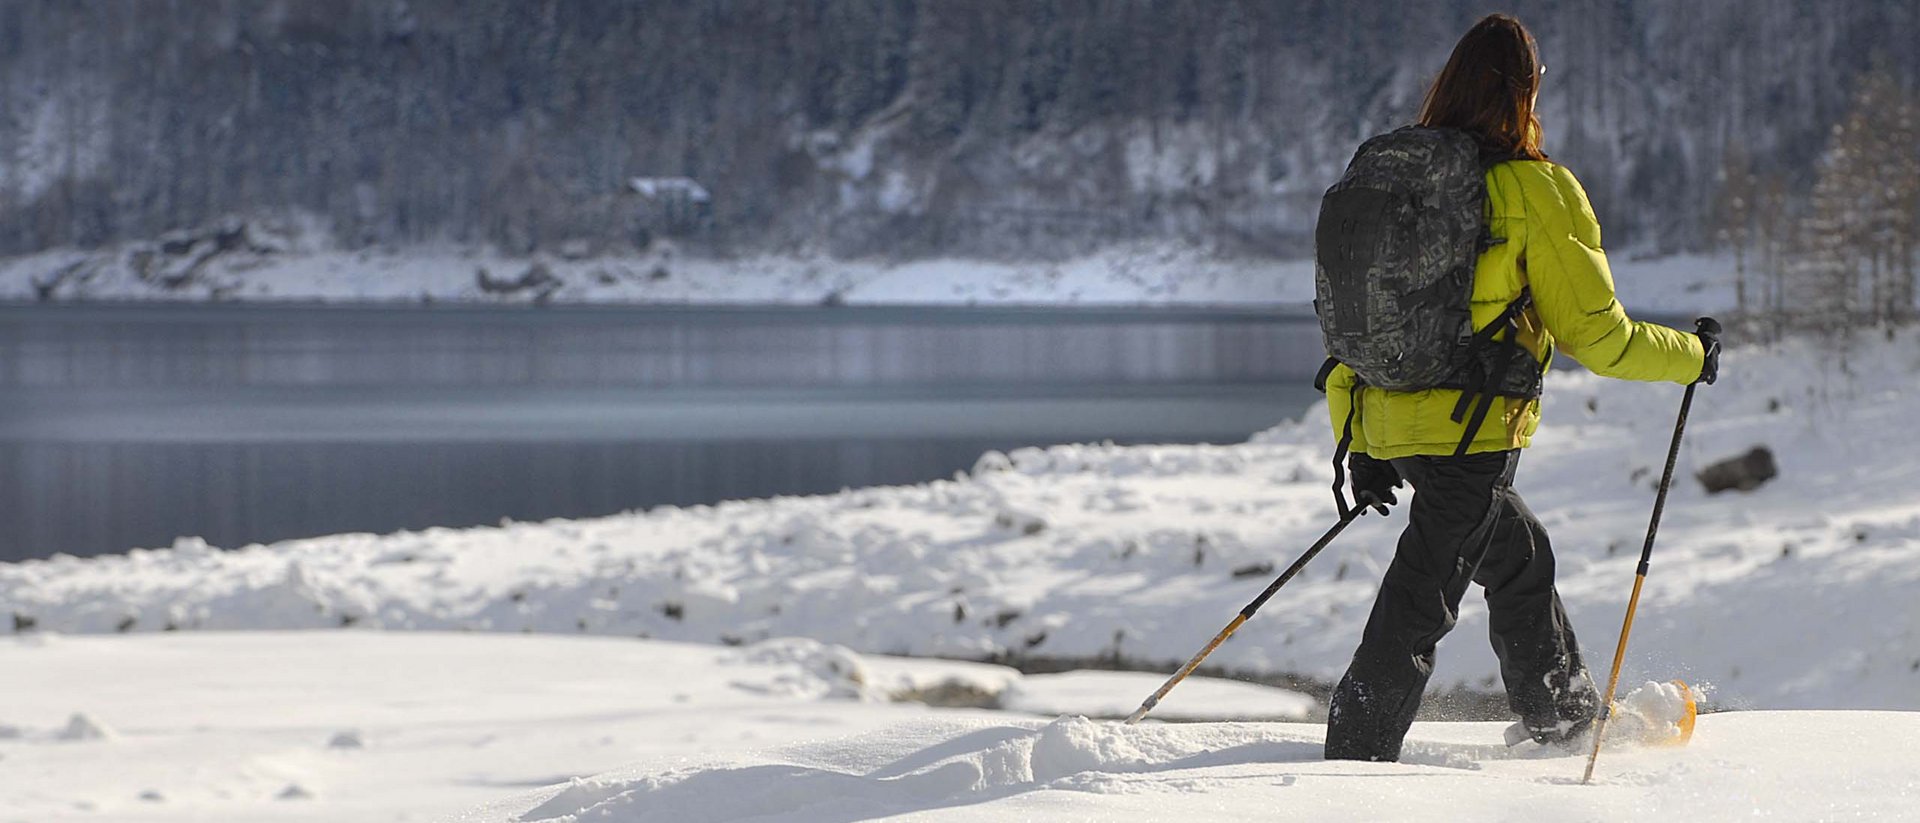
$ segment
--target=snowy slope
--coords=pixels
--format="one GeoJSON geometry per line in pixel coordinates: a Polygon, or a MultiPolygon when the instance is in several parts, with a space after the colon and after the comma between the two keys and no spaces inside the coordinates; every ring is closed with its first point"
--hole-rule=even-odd
{"type": "MultiPolygon", "coordinates": [[[[1069,446],[984,457],[971,475],[924,485],[637,513],[586,521],[322,538],[221,552],[189,539],[168,550],[0,566],[0,613],[62,632],[359,627],[611,634],[713,643],[798,634],[871,652],[978,658],[1008,652],[1060,656],[1119,655],[1166,665],[1185,659],[1263,585],[1332,520],[1326,426],[1316,412],[1238,446],[1069,446]]],[[[1920,709],[1920,440],[1910,436],[1920,345],[1862,342],[1847,360],[1853,379],[1822,366],[1829,358],[1802,345],[1730,352],[1722,384],[1701,390],[1628,658],[1627,679],[1682,677],[1712,685],[1721,706],[1920,709]],[[1689,476],[1702,465],[1759,443],[1773,446],[1784,476],[1755,492],[1706,497],[1689,476]]],[[[1545,430],[1522,464],[1518,486],[1554,536],[1561,588],[1594,667],[1609,659],[1681,388],[1554,375],[1545,430]]],[[[1344,669],[1403,516],[1363,519],[1210,660],[1236,669],[1334,679],[1344,669]]],[[[1434,684],[1497,688],[1482,604],[1470,595],[1455,634],[1443,647],[1434,684]]]]}
{"type": "Polygon", "coordinates": [[[473,823],[594,820],[622,823],[693,823],[753,819],[818,822],[877,819],[1162,821],[1183,819],[1356,821],[1553,820],[1876,820],[1909,818],[1920,795],[1912,764],[1920,752],[1920,714],[1880,712],[1755,712],[1704,716],[1691,747],[1604,752],[1594,786],[1578,784],[1583,758],[1507,749],[1499,742],[1499,723],[1416,723],[1402,763],[1321,762],[1321,728],[1306,724],[1210,724],[1130,727],[1066,717],[1045,724],[941,719],[897,726],[868,736],[688,763],[666,759],[489,805],[456,819],[473,823]]]}

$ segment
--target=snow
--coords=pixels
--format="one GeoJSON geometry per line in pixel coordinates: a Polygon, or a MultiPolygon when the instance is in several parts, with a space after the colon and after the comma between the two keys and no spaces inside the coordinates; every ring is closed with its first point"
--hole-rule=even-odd
{"type": "Polygon", "coordinates": [[[42,86],[26,111],[14,125],[17,130],[9,162],[0,163],[0,187],[21,202],[32,202],[63,180],[83,180],[103,176],[109,161],[112,131],[108,123],[109,92],[102,81],[94,77],[69,78],[84,90],[58,98],[50,97],[42,86]]]}
{"type": "Polygon", "coordinates": [[[1199,188],[1212,185],[1219,174],[1221,159],[1217,136],[1209,126],[1196,122],[1173,126],[1139,124],[1128,130],[1123,154],[1129,189],[1135,192],[1148,192],[1177,197],[1199,188]]]}
{"type": "Polygon", "coordinates": [[[65,741],[111,740],[116,736],[98,721],[83,713],[75,713],[69,719],[67,725],[56,734],[57,739],[65,741]]]}
{"type": "Polygon", "coordinates": [[[1690,749],[1614,750],[1604,754],[1598,786],[1578,785],[1581,758],[1527,753],[1484,741],[1498,732],[1497,724],[1416,724],[1403,764],[1322,762],[1319,727],[1293,724],[1212,724],[1130,727],[1073,717],[1022,724],[978,720],[922,722],[847,741],[795,746],[693,765],[652,763],[495,803],[456,819],[467,821],[719,821],[749,819],[836,821],[868,819],[959,820],[1088,819],[1092,820],[1267,819],[1282,808],[1287,818],[1338,821],[1519,819],[1604,820],[1668,818],[1709,821],[1762,816],[1783,819],[1875,819],[1908,814],[1920,791],[1910,770],[1920,715],[1889,713],[1768,713],[1710,715],[1690,749]]]}
{"type": "MultiPolygon", "coordinates": [[[[994,696],[1021,680],[1017,671],[983,664],[868,656],[802,639],[781,639],[741,649],[617,638],[347,631],[299,632],[173,633],[139,636],[31,635],[0,641],[0,717],[18,726],[0,742],[0,819],[350,819],[360,821],[432,818],[520,791],[612,769],[646,757],[689,758],[704,752],[780,745],[872,731],[929,714],[955,719],[1005,716],[973,710],[935,710],[914,701],[946,683],[994,696]],[[842,690],[851,672],[861,672],[865,690],[842,690]],[[309,812],[281,808],[290,799],[313,805],[309,812]],[[839,671],[819,665],[824,658],[841,662],[839,671]]],[[[1301,695],[1246,686],[1257,700],[1305,701],[1301,695]]],[[[1220,704],[1214,717],[1244,716],[1237,705],[1220,704]]]]}
{"type": "MultiPolygon", "coordinates": [[[[1675,314],[1726,314],[1737,307],[1735,262],[1731,253],[1719,255],[1685,254],[1644,258],[1628,255],[1615,255],[1609,262],[1618,295],[1629,311],[1656,311],[1675,314]]],[[[1749,286],[1749,292],[1758,293],[1757,274],[1749,270],[1747,276],[1757,281],[1749,286]]]]}
{"type": "MultiPolygon", "coordinates": [[[[1608,747],[1593,786],[1576,786],[1585,759],[1526,744],[1508,749],[1499,723],[1417,723],[1400,764],[1323,763],[1320,724],[1224,722],[1126,725],[1075,716],[1043,717],[754,688],[807,674],[806,663],[754,661],[807,656],[805,642],[739,649],[620,638],[514,634],[346,631],[255,631],[113,636],[34,635],[0,641],[0,712],[23,732],[0,743],[0,819],[44,821],[393,821],[457,819],[473,823],[541,820],[714,821],[749,818],[797,821],[1043,819],[1146,820],[1289,816],[1325,820],[1553,819],[1612,820],[1674,814],[1690,819],[1883,819],[1908,814],[1920,796],[1912,765],[1920,754],[1920,712],[1740,712],[1702,716],[1688,748],[1608,747]],[[62,740],[58,730],[76,712],[119,730],[111,739],[62,740]],[[345,728],[361,746],[336,745],[345,728]]],[[[854,656],[860,667],[886,680],[892,667],[979,684],[1024,682],[1011,671],[976,664],[854,656]]]]}
{"type": "MultiPolygon", "coordinates": [[[[1203,678],[1183,683],[1137,728],[1098,720],[1128,712],[1333,520],[1324,407],[1235,446],[1067,446],[983,455],[973,471],[936,483],[485,528],[335,536],[223,551],[189,537],[166,549],[0,565],[0,611],[20,626],[0,646],[0,820],[324,820],[540,820],[1164,819],[1288,815],[1321,820],[1750,818],[1848,820],[1910,816],[1920,792],[1920,561],[1920,441],[1909,432],[1920,383],[1920,341],[1859,337],[1841,354],[1800,342],[1728,351],[1720,385],[1700,388],[1621,681],[1653,684],[1628,698],[1628,709],[1663,717],[1679,696],[1675,676],[1706,689],[1706,713],[1686,748],[1617,748],[1602,755],[1597,786],[1577,786],[1581,758],[1502,742],[1504,723],[1416,723],[1402,764],[1322,763],[1320,725],[1288,722],[1161,722],[1317,715],[1304,695],[1203,678]],[[1762,443],[1773,448],[1782,476],[1753,491],[1709,496],[1690,477],[1704,465],[1762,443]],[[1027,675],[978,661],[1014,655],[1132,661],[1158,672],[1027,675]]],[[[1596,674],[1609,662],[1681,389],[1566,373],[1549,377],[1547,421],[1517,484],[1553,536],[1560,589],[1596,674]]],[[[1235,672],[1332,680],[1345,668],[1404,514],[1362,519],[1207,661],[1235,672]]],[[[1498,689],[1482,603],[1470,598],[1440,653],[1433,688],[1498,689]]]]}
{"type": "Polygon", "coordinates": [[[815,700],[748,688],[801,674],[793,665],[728,662],[737,650],[617,638],[357,632],[207,632],[125,637],[41,637],[0,642],[0,692],[8,696],[0,715],[23,728],[22,736],[0,742],[0,819],[422,820],[519,791],[613,768],[640,758],[720,747],[773,745],[872,729],[928,711],[920,706],[815,700]],[[57,723],[76,711],[119,730],[113,739],[65,740],[57,723]],[[352,729],[361,746],[339,746],[342,729],[352,729]],[[279,808],[294,798],[309,810],[279,808]],[[140,799],[146,791],[164,797],[163,803],[140,799]]]}
{"type": "MultiPolygon", "coordinates": [[[[1029,675],[1011,683],[999,704],[1005,709],[1043,716],[1074,714],[1103,718],[1123,718],[1131,714],[1144,700],[1166,681],[1168,674],[1107,671],[1077,671],[1054,674],[1029,675]]],[[[1193,675],[1177,686],[1181,699],[1156,709],[1152,716],[1162,720],[1199,720],[1220,717],[1221,707],[1230,706],[1236,716],[1251,719],[1304,719],[1314,712],[1317,703],[1307,695],[1245,682],[1193,675]]]]}
{"type": "Polygon", "coordinates": [[[697,181],[684,177],[634,177],[629,180],[629,188],[634,192],[650,199],[671,195],[684,197],[692,202],[710,202],[712,198],[709,190],[697,181]]]}
{"type": "Polygon", "coordinates": [[[1609,740],[1616,739],[1615,734],[1628,734],[1634,739],[1665,745],[1685,744],[1687,732],[1681,723],[1689,712],[1686,707],[1690,703],[1696,706],[1707,701],[1706,690],[1676,680],[1664,682],[1647,681],[1639,687],[1615,698],[1616,707],[1607,723],[1606,734],[1609,740]]]}
{"type": "MultiPolygon", "coordinates": [[[[1224,258],[1198,246],[1126,244],[1066,260],[1020,262],[943,258],[897,261],[790,256],[718,259],[687,256],[665,241],[647,252],[593,255],[569,247],[561,256],[512,257],[481,247],[438,245],[395,250],[340,250],[325,239],[325,228],[310,218],[248,223],[256,248],[217,254],[177,287],[165,286],[166,275],[194,267],[198,258],[160,256],[162,274],[142,279],[131,262],[146,244],[96,251],[57,249],[0,260],[0,300],[34,300],[46,284],[61,280],[49,293],[57,300],[170,300],[442,302],[590,304],[615,303],[723,305],[760,304],[813,305],[1201,305],[1306,306],[1314,298],[1311,260],[1277,261],[1224,258]],[[479,271],[495,283],[513,281],[538,265],[558,282],[503,295],[481,288],[479,271]]],[[[1612,265],[1629,308],[1675,312],[1718,311],[1733,306],[1731,258],[1688,256],[1635,260],[1623,256],[1612,265]]],[[[1190,170],[1152,171],[1153,175],[1188,175],[1190,170]]],[[[656,190],[676,190],[663,181],[649,181],[656,190]]]]}
{"type": "MultiPolygon", "coordinates": [[[[1318,409],[1238,446],[1063,446],[984,456],[971,474],[921,485],[628,513],[599,519],[317,538],[222,551],[188,538],[167,549],[0,565],[0,609],[59,632],[355,627],[641,636],[699,643],[749,643],[795,635],[861,652],[985,659],[1011,654],[1069,658],[1122,658],[1168,672],[1214,634],[1284,566],[1333,520],[1326,426],[1318,409]]],[[[1721,385],[1701,388],[1638,614],[1626,679],[1682,679],[1712,686],[1719,707],[1920,709],[1920,611],[1912,606],[1920,566],[1920,497],[1920,442],[1907,433],[1920,359],[1914,340],[1858,343],[1840,373],[1834,357],[1803,344],[1730,351],[1721,385]],[[1690,477],[1702,465],[1764,443],[1773,447],[1783,476],[1752,492],[1707,496],[1690,477]]],[[[1523,460],[1517,485],[1553,536],[1561,591],[1593,669],[1609,661],[1681,389],[1555,373],[1542,435],[1523,460]]],[[[1207,662],[1232,671],[1334,680],[1342,673],[1405,514],[1363,518],[1207,662]]],[[[1470,597],[1434,674],[1435,688],[1498,689],[1482,602],[1470,597]]],[[[1179,692],[1161,710],[1178,711],[1179,692]]]]}

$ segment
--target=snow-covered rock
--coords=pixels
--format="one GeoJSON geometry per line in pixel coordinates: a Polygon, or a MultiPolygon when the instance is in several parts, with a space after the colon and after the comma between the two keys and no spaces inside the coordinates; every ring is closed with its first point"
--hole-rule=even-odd
{"type": "Polygon", "coordinates": [[[102,741],[114,739],[116,735],[110,728],[86,713],[73,713],[67,723],[56,735],[57,739],[64,741],[102,741]]]}
{"type": "Polygon", "coordinates": [[[775,667],[782,670],[767,682],[735,681],[735,687],[792,697],[862,700],[884,700],[888,696],[871,684],[872,679],[859,656],[844,646],[823,643],[805,638],[777,638],[764,641],[743,649],[729,658],[730,662],[752,664],[762,667],[775,667]]]}

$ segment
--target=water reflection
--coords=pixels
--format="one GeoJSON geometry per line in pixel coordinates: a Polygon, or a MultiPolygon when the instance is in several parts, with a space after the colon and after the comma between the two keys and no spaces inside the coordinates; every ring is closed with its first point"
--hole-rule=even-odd
{"type": "Polygon", "coordinates": [[[223,547],[307,535],[594,515],[629,509],[927,480],[969,467],[982,450],[1089,440],[1230,442],[1300,411],[1315,397],[1306,385],[1320,352],[1312,319],[1269,312],[882,309],[578,310],[165,306],[0,307],[0,512],[0,558],[91,553],[169,544],[176,535],[197,535],[223,547]]]}

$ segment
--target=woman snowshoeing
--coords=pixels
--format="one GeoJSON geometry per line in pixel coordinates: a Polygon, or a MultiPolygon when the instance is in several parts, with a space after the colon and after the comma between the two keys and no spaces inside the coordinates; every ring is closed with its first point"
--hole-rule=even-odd
{"type": "MultiPolygon", "coordinates": [[[[1444,388],[1400,392],[1357,383],[1354,370],[1339,364],[1327,375],[1326,386],[1336,436],[1349,436],[1352,492],[1391,505],[1403,481],[1413,486],[1409,520],[1384,578],[1354,658],[1332,697],[1325,754],[1328,759],[1396,760],[1432,670],[1436,645],[1452,626],[1469,581],[1484,586],[1493,643],[1511,707],[1535,739],[1545,743],[1571,741],[1592,723],[1599,699],[1554,586],[1554,561],[1546,532],[1511,486],[1519,457],[1541,420],[1538,397],[1487,395],[1492,412],[1477,429],[1460,414],[1463,390],[1444,388]]],[[[1718,349],[1694,333],[1631,320],[1617,302],[1596,219],[1582,187],[1568,170],[1546,160],[1534,107],[1544,71],[1531,34],[1513,17],[1492,14],[1467,31],[1425,97],[1419,125],[1467,131],[1491,160],[1485,173],[1489,242],[1472,271],[1471,311],[1475,329],[1512,322],[1510,336],[1542,370],[1556,348],[1602,376],[1644,381],[1713,382],[1718,349]]]]}

